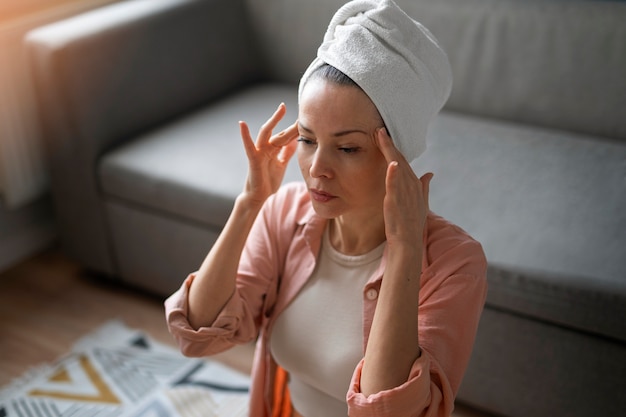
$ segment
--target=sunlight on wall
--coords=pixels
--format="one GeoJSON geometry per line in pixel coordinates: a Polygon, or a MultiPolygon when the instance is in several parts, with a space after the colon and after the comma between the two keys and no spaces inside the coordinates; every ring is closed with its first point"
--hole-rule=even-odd
{"type": "Polygon", "coordinates": [[[37,120],[34,91],[23,41],[25,34],[35,28],[118,0],[3,0],[0,4],[0,109],[0,202],[6,209],[15,209],[31,202],[46,191],[48,180],[41,137],[37,127],[37,120]]]}

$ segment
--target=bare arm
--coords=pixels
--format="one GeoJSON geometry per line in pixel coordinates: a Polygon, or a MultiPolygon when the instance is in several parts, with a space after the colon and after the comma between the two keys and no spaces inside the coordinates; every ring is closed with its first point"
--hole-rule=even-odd
{"type": "Polygon", "coordinates": [[[223,230],[202,264],[189,290],[189,322],[195,328],[211,325],[235,290],[235,281],[242,251],[253,224],[265,200],[279,188],[288,162],[295,151],[295,139],[298,133],[296,124],[273,136],[272,132],[287,110],[282,103],[273,115],[261,128],[255,143],[251,137],[248,127],[244,122],[240,122],[241,135],[249,162],[249,172],[243,192],[237,197],[233,210],[223,230]]]}

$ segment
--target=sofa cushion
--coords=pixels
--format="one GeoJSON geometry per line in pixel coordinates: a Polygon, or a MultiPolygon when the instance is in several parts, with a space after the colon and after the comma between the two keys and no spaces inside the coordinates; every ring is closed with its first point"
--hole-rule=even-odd
{"type": "Polygon", "coordinates": [[[455,111],[574,131],[626,140],[626,120],[623,116],[623,110],[626,106],[626,78],[622,75],[626,66],[626,4],[608,1],[526,1],[504,0],[421,0],[415,3],[415,13],[440,41],[449,56],[453,70],[454,86],[447,108],[455,111]]]}
{"type": "Polygon", "coordinates": [[[413,164],[418,172],[434,171],[430,196],[431,208],[464,228],[483,244],[490,266],[488,303],[495,307],[597,333],[626,341],[626,240],[626,144],[600,138],[449,113],[441,113],[430,130],[427,152],[413,164]]]}
{"type": "MultiPolygon", "coordinates": [[[[247,173],[247,161],[239,133],[238,121],[243,120],[248,123],[253,136],[282,101],[287,104],[287,114],[279,126],[280,130],[295,121],[297,114],[296,87],[272,84],[252,87],[167,125],[142,135],[135,140],[104,155],[99,166],[99,175],[102,189],[108,198],[118,198],[155,211],[193,221],[221,230],[229,215],[235,198],[243,188],[247,173]]],[[[285,181],[302,179],[294,159],[285,176],[285,181]]]]}

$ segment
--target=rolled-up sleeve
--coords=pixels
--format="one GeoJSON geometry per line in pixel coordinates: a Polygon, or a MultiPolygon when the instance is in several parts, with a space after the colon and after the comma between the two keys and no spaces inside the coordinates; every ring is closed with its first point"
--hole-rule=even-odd
{"type": "Polygon", "coordinates": [[[442,388],[435,383],[431,377],[431,359],[429,354],[423,352],[413,365],[410,376],[407,382],[398,387],[367,396],[360,392],[360,378],[363,365],[363,360],[359,363],[354,374],[348,394],[349,416],[362,416],[393,417],[427,415],[442,415],[449,416],[453,410],[441,400],[452,393],[443,393],[442,388]],[[440,405],[436,408],[428,407],[434,403],[440,405]],[[438,410],[434,414],[426,411],[438,410]]]}
{"type": "Polygon", "coordinates": [[[211,326],[194,329],[190,324],[188,318],[188,307],[189,289],[196,275],[191,273],[185,280],[180,288],[165,301],[165,307],[166,319],[169,331],[177,342],[182,353],[187,356],[196,357],[213,355],[228,349],[234,345],[248,342],[256,336],[256,326],[248,320],[243,319],[245,307],[237,291],[233,295],[227,302],[214,322],[211,326]]]}

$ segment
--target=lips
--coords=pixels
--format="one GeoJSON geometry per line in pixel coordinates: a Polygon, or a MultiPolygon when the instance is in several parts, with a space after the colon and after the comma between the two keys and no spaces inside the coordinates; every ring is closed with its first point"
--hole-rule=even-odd
{"type": "Polygon", "coordinates": [[[315,201],[324,203],[330,201],[335,198],[337,197],[333,195],[328,193],[321,190],[311,188],[309,191],[310,191],[311,198],[315,201]]]}

